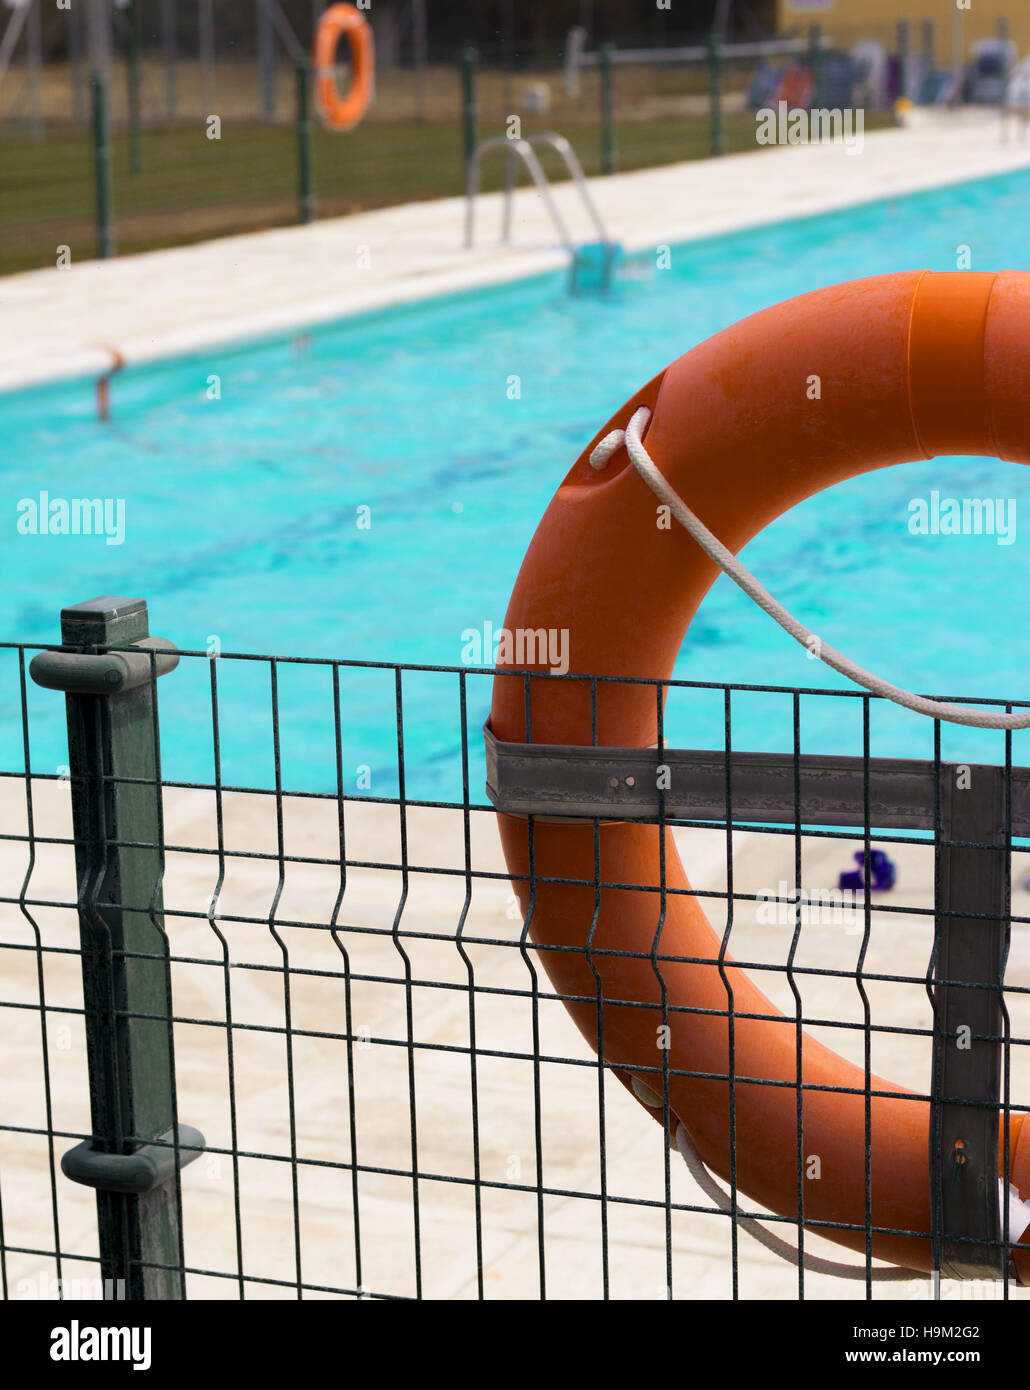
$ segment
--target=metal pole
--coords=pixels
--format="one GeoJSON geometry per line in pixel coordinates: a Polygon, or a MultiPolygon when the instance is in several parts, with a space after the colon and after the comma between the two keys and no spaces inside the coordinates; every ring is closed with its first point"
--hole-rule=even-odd
{"type": "Polygon", "coordinates": [[[1007,96],[1010,73],[1010,59],[1008,46],[1010,35],[1010,29],[1008,17],[999,17],[997,25],[998,38],[1002,45],[1001,55],[1001,90],[999,98],[999,105],[1003,118],[1006,112],[1007,96]]]}
{"type": "Polygon", "coordinates": [[[922,43],[924,70],[921,98],[923,102],[928,102],[931,98],[931,94],[933,86],[933,75],[936,59],[936,36],[935,23],[932,18],[923,19],[922,28],[922,43]]]}
{"type": "Polygon", "coordinates": [[[173,668],[178,658],[165,653],[168,644],[149,638],[146,603],[141,599],[103,598],[65,608],[61,615],[63,651],[40,653],[29,667],[36,684],[65,692],[84,1005],[93,1137],[64,1154],[61,1165],[66,1178],[96,1188],[101,1271],[107,1298],[178,1299],[185,1296],[178,1168],[200,1155],[204,1140],[199,1131],[177,1124],[169,950],[164,928],[162,892],[163,855],[155,676],[173,668]],[[105,656],[106,648],[139,645],[137,652],[105,656]]]}
{"type": "Polygon", "coordinates": [[[110,258],[116,253],[112,211],[111,182],[111,160],[106,85],[106,76],[102,70],[96,69],[91,76],[92,105],[97,242],[98,255],[102,258],[110,258]]]}
{"type": "Polygon", "coordinates": [[[956,86],[955,101],[959,104],[963,99],[963,74],[965,57],[964,12],[956,6],[953,11],[952,24],[952,68],[956,86]]]}
{"type": "Polygon", "coordinates": [[[198,13],[198,56],[201,69],[202,97],[206,115],[211,115],[215,99],[214,78],[214,29],[213,0],[199,0],[198,13]]]}
{"type": "Polygon", "coordinates": [[[27,21],[27,47],[30,102],[30,130],[32,140],[39,141],[44,138],[44,120],[42,98],[42,32],[41,9],[42,0],[28,0],[29,10],[27,21]]]}
{"type": "Polygon", "coordinates": [[[258,57],[262,88],[262,114],[266,119],[274,120],[277,113],[275,36],[269,0],[257,0],[258,57]]]}
{"type": "Polygon", "coordinates": [[[1007,828],[1005,769],[999,766],[977,766],[968,785],[958,787],[956,766],[942,766],[936,880],[939,887],[933,962],[934,1024],[931,1123],[931,1171],[935,1268],[946,1278],[1001,1278],[1004,1270],[1000,1207],[997,1186],[1003,1038],[1003,984],[1008,932],[1009,836],[1007,828]]]}
{"type": "Polygon", "coordinates": [[[616,154],[614,128],[612,59],[613,45],[608,41],[600,46],[600,76],[602,159],[602,172],[607,175],[616,172],[616,154]]]}
{"type": "Polygon", "coordinates": [[[71,99],[71,112],[73,123],[82,124],[86,121],[86,107],[82,58],[83,46],[82,18],[83,12],[82,7],[73,5],[67,13],[69,68],[71,99]]]}
{"type": "Polygon", "coordinates": [[[711,141],[711,153],[714,157],[726,154],[726,142],[722,108],[722,46],[719,34],[713,30],[708,37],[710,93],[711,112],[710,119],[711,141]]]}
{"type": "Polygon", "coordinates": [[[168,124],[172,124],[176,121],[178,113],[176,7],[175,0],[162,0],[162,46],[164,62],[165,96],[165,111],[168,124]]]}
{"type": "Polygon", "coordinates": [[[427,29],[426,0],[413,0],[413,59],[415,72],[414,93],[416,119],[421,121],[426,119],[426,105],[427,93],[426,89],[428,44],[427,29]]]}
{"type": "Polygon", "coordinates": [[[88,21],[88,48],[91,71],[100,71],[106,76],[109,66],[112,46],[111,31],[111,14],[106,0],[89,0],[88,21]]]}
{"type": "Polygon", "coordinates": [[[307,57],[297,59],[296,68],[297,93],[298,174],[299,178],[299,221],[304,224],[312,222],[315,217],[315,199],[312,175],[312,127],[310,105],[310,66],[307,57]]]}
{"type": "Polygon", "coordinates": [[[500,0],[500,27],[502,74],[502,103],[505,115],[511,112],[513,104],[512,81],[514,66],[514,7],[513,0],[500,0]]]}
{"type": "Polygon", "coordinates": [[[477,142],[477,117],[476,84],[478,55],[475,47],[467,46],[461,52],[463,107],[464,151],[463,170],[467,169],[468,162],[475,150],[477,142]]]}
{"type": "Polygon", "coordinates": [[[909,98],[911,94],[910,65],[911,41],[911,26],[908,19],[899,19],[897,23],[897,47],[899,66],[900,97],[909,98]]]}
{"type": "Polygon", "coordinates": [[[821,27],[818,23],[814,23],[810,26],[809,35],[809,65],[812,73],[813,83],[811,102],[812,108],[817,108],[821,107],[823,69],[822,58],[822,34],[821,27]]]}
{"type": "Polygon", "coordinates": [[[129,120],[130,167],[133,176],[138,177],[142,171],[140,78],[141,47],[142,43],[141,0],[130,0],[128,18],[129,25],[127,59],[127,69],[129,120]]]}
{"type": "Polygon", "coordinates": [[[501,241],[507,244],[511,239],[512,207],[513,195],[517,182],[518,173],[515,150],[509,148],[505,154],[504,201],[501,241]]]}

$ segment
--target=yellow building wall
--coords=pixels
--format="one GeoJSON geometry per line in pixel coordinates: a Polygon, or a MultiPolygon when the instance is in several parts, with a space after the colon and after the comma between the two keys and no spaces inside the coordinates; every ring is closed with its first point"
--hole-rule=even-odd
{"type": "Polygon", "coordinates": [[[1021,55],[1030,51],[1030,5],[1027,0],[969,0],[969,9],[958,9],[956,0],[777,0],[779,30],[786,31],[818,21],[830,38],[838,32],[846,48],[866,31],[869,37],[889,42],[893,51],[893,37],[899,18],[910,19],[912,29],[912,52],[922,52],[922,21],[932,19],[935,23],[936,59],[941,66],[949,66],[954,57],[956,40],[961,42],[964,57],[968,57],[971,45],[982,38],[997,37],[999,19],[1008,19],[1010,35],[1017,44],[1021,55]]]}

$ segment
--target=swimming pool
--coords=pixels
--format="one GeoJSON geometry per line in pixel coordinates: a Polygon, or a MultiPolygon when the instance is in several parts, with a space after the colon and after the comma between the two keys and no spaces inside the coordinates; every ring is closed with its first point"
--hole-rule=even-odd
{"type": "MultiPolygon", "coordinates": [[[[765,305],[839,280],[916,267],[953,271],[965,246],[975,270],[1029,269],[1024,230],[1030,171],[674,247],[669,270],[637,258],[610,297],[570,297],[564,274],[418,303],[255,344],[234,345],[127,370],[114,381],[112,425],[96,423],[91,381],[65,382],[1,397],[0,510],[8,516],[6,638],[56,642],[60,607],[105,592],[148,598],[152,630],[185,648],[460,665],[466,630],[501,624],[515,573],[542,511],[583,444],[636,387],[698,341],[765,305]],[[18,503],[45,490],[51,496],[125,499],[124,540],[18,533],[18,503]]],[[[898,684],[946,695],[1025,696],[1020,514],[1030,518],[1030,477],[1014,464],[948,458],[868,475],[807,501],[748,545],[743,559],[781,601],[834,645],[898,684]],[[908,503],[936,490],[945,496],[1006,498],[1017,504],[1014,543],[987,536],[911,536],[908,503]]],[[[725,579],[719,579],[696,622],[675,674],[687,679],[833,687],[843,682],[800,650],[725,579]]],[[[456,679],[428,674],[404,678],[407,795],[428,800],[452,796],[461,787],[456,679]]],[[[284,785],[326,791],[336,784],[330,677],[324,668],[282,667],[278,675],[284,785]]],[[[344,672],[342,701],[347,790],[395,794],[397,755],[392,672],[344,672]]],[[[268,667],[220,664],[222,775],[228,784],[273,784],[268,667]]],[[[165,776],[176,781],[212,778],[209,675],[198,660],[160,682],[165,776]]],[[[791,748],[790,699],[740,697],[733,732],[737,747],[791,748]]],[[[804,750],[858,752],[858,702],[815,700],[803,708],[804,750]]],[[[692,746],[721,746],[723,709],[716,695],[673,698],[667,737],[692,746]]],[[[901,710],[875,706],[873,753],[929,757],[933,726],[901,710]]],[[[32,751],[35,770],[53,770],[65,760],[62,701],[32,690],[32,751]]],[[[0,657],[4,769],[22,766],[17,667],[9,652],[0,657]]],[[[946,729],[944,756],[1000,760],[1003,737],[946,729]]],[[[474,730],[488,708],[489,680],[470,681],[468,722],[474,730]]],[[[482,786],[478,756],[473,767],[473,798],[482,786]]]]}

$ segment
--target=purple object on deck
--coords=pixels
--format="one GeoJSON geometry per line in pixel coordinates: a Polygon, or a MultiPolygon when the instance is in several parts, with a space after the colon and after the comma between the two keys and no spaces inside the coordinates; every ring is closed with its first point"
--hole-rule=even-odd
{"type": "Polygon", "coordinates": [[[865,851],[857,851],[853,857],[859,867],[855,870],[843,872],[839,877],[839,889],[864,890],[867,878],[870,877],[870,891],[885,891],[893,888],[896,880],[896,867],[883,850],[872,849],[870,853],[870,862],[871,878],[867,873],[865,863],[865,851]]]}

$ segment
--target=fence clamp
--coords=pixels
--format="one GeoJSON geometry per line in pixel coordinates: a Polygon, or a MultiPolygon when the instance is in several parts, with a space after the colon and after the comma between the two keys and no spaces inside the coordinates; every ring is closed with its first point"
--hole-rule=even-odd
{"type": "MultiPolygon", "coordinates": [[[[138,640],[125,642],[125,650],[95,654],[80,650],[55,650],[39,652],[29,664],[32,681],[44,688],[77,695],[112,695],[129,691],[173,670],[178,665],[179,657],[173,643],[164,638],[148,636],[138,640]]],[[[145,615],[146,607],[142,600],[106,598],[66,608],[62,615],[63,635],[81,634],[81,646],[99,645],[100,633],[94,630],[98,613],[115,614],[115,622],[125,621],[126,625],[138,614],[137,604],[145,615]]]]}
{"type": "Polygon", "coordinates": [[[832,826],[933,831],[938,860],[933,971],[934,1032],[930,1104],[930,1158],[934,1256],[937,1273],[955,1279],[1002,1279],[1007,1260],[998,1190],[999,1116],[1005,1045],[1003,994],[1009,916],[1010,837],[1030,835],[1030,768],[961,764],[969,781],[958,782],[957,765],[915,760],[725,751],[503,743],[485,726],[486,794],[499,813],[545,821],[645,821],[663,825],[672,820],[738,825],[832,826]]]}
{"type": "MultiPolygon", "coordinates": [[[[94,1140],[87,1140],[66,1152],[61,1159],[61,1170],[69,1180],[105,1192],[137,1195],[149,1192],[165,1183],[174,1176],[176,1169],[176,1150],[173,1139],[173,1131],[169,1130],[153,1142],[144,1144],[129,1154],[106,1153],[94,1148],[94,1140]]],[[[178,1127],[178,1153],[180,1170],[200,1157],[205,1147],[204,1135],[192,1126],[181,1123],[178,1127]]]]}

